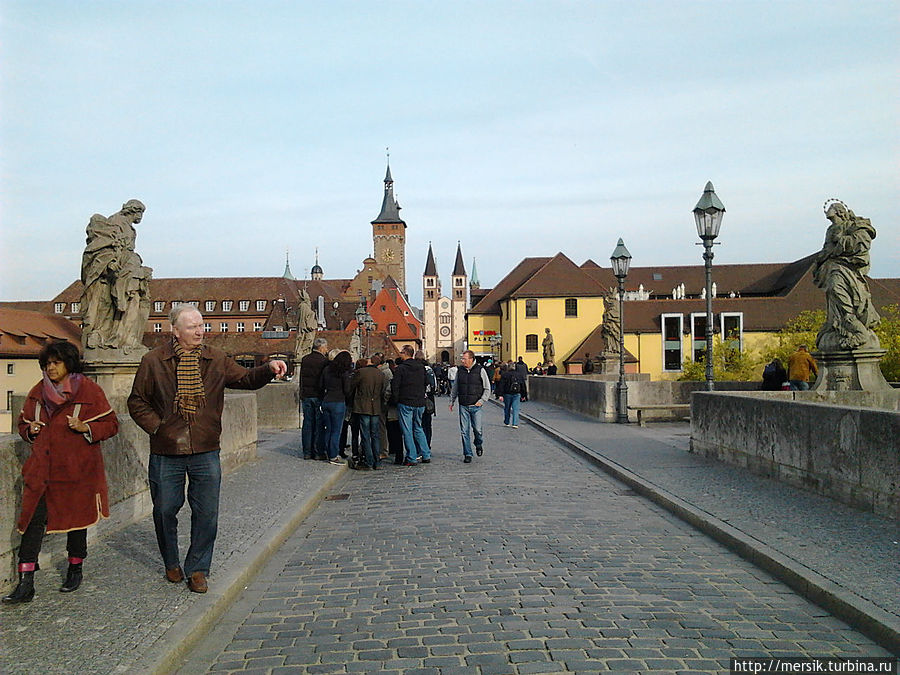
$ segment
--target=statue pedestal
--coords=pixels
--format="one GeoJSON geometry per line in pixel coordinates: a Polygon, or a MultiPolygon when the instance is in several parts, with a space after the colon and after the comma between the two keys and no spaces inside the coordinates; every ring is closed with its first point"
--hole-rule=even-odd
{"type": "Polygon", "coordinates": [[[85,366],[85,374],[95,381],[103,390],[112,407],[121,415],[127,415],[127,399],[130,394],[136,372],[140,362],[136,361],[124,361],[100,360],[86,361],[85,366]]]}
{"type": "Polygon", "coordinates": [[[893,391],[880,370],[879,363],[886,350],[876,349],[855,350],[834,352],[817,352],[813,354],[819,366],[818,378],[812,388],[813,391],[893,391]]]}
{"type": "Polygon", "coordinates": [[[618,375],[619,371],[619,359],[618,354],[605,352],[599,357],[600,363],[599,373],[606,375],[618,375]]]}

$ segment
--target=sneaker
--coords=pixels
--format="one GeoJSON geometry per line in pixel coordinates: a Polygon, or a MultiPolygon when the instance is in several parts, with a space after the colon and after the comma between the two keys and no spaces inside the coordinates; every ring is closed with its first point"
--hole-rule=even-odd
{"type": "Polygon", "coordinates": [[[504,423],[504,427],[509,427],[510,425],[508,423],[504,423]]]}
{"type": "Polygon", "coordinates": [[[517,429],[519,428],[518,425],[512,425],[511,424],[512,428],[517,429]]]}
{"type": "Polygon", "coordinates": [[[472,461],[472,456],[468,455],[467,455],[465,456],[464,457],[464,463],[471,463],[472,461]]]}
{"type": "Polygon", "coordinates": [[[345,462],[338,457],[335,458],[330,460],[329,461],[330,464],[335,465],[341,466],[345,465],[345,462]]]}
{"type": "Polygon", "coordinates": [[[483,455],[483,446],[481,445],[477,445],[476,448],[476,453],[479,457],[483,455]]]}
{"type": "Polygon", "coordinates": [[[431,459],[429,458],[425,458],[421,459],[421,461],[422,464],[427,464],[431,462],[431,459]]]}
{"type": "Polygon", "coordinates": [[[418,466],[418,463],[414,461],[406,460],[401,464],[404,466],[409,467],[418,466]]]}

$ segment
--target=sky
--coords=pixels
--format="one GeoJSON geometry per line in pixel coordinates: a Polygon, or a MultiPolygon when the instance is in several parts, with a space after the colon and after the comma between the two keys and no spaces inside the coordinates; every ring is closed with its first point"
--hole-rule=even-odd
{"type": "Polygon", "coordinates": [[[621,236],[638,266],[703,264],[691,211],[710,180],[726,208],[713,264],[793,261],[820,249],[827,224],[821,206],[836,197],[873,222],[878,234],[872,248],[872,277],[900,277],[900,133],[897,122],[900,87],[900,7],[894,0],[723,1],[324,0],[318,2],[139,0],[92,1],[0,0],[0,300],[48,300],[79,276],[85,228],[92,213],[113,214],[131,197],[147,205],[136,248],[156,277],[279,276],[288,252],[295,277],[307,277],[317,249],[326,278],[350,278],[371,251],[371,222],[380,211],[387,154],[407,231],[407,275],[410,300],[418,304],[429,241],[446,286],[459,241],[469,270],[475,258],[482,288],[493,286],[524,257],[564,253],[579,264],[589,258],[604,266],[621,236]]]}

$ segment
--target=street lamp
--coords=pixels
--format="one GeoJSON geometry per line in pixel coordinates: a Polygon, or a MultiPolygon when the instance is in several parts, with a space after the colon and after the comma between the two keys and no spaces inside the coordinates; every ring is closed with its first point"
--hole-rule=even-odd
{"type": "Polygon", "coordinates": [[[623,239],[620,238],[610,258],[614,275],[618,281],[619,319],[619,380],[617,388],[617,423],[628,423],[627,404],[627,394],[628,390],[625,378],[624,353],[624,302],[625,282],[629,269],[632,257],[624,244],[623,239]]]}
{"type": "Polygon", "coordinates": [[[364,330],[366,339],[364,356],[368,356],[369,344],[369,332],[373,329],[376,324],[368,312],[363,300],[360,298],[360,302],[355,312],[355,318],[357,322],[357,330],[360,334],[364,330]]]}
{"type": "Polygon", "coordinates": [[[704,192],[693,211],[698,234],[704,247],[706,311],[706,384],[707,391],[713,391],[713,350],[712,346],[713,326],[712,303],[712,279],[711,272],[714,241],[718,236],[721,223],[725,210],[724,206],[715,193],[712,182],[707,182],[704,192]]]}

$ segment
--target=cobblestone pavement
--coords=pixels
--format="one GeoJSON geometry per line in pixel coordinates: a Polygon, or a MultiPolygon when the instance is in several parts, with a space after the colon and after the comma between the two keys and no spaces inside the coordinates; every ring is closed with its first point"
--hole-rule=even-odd
{"type": "Polygon", "coordinates": [[[454,418],[440,410],[435,422],[434,462],[410,469],[388,466],[376,473],[350,472],[336,490],[348,498],[323,502],[273,558],[258,579],[190,656],[180,673],[414,673],[418,674],[604,672],[722,673],[733,656],[880,656],[887,652],[739,557],[634,493],[528,426],[506,429],[496,408],[486,410],[486,455],[463,465],[454,418]]]}
{"type": "MultiPolygon", "coordinates": [[[[226,582],[252,559],[263,538],[285,520],[290,518],[317,489],[340,469],[321,462],[304,462],[294,455],[300,431],[261,432],[258,459],[242,466],[223,479],[219,528],[210,579],[210,592],[203,596],[189,592],[184,584],[166,583],[150,516],[90,544],[83,585],[75,594],[58,593],[66,562],[47,566],[35,574],[36,596],[31,603],[0,608],[0,672],[4,675],[56,673],[123,673],[131,675],[171,647],[170,632],[177,623],[193,613],[202,615],[217,598],[226,582]]],[[[180,515],[181,554],[187,551],[190,515],[187,503],[180,515]]],[[[64,542],[62,535],[49,535],[45,540],[45,550],[64,542]]]]}

